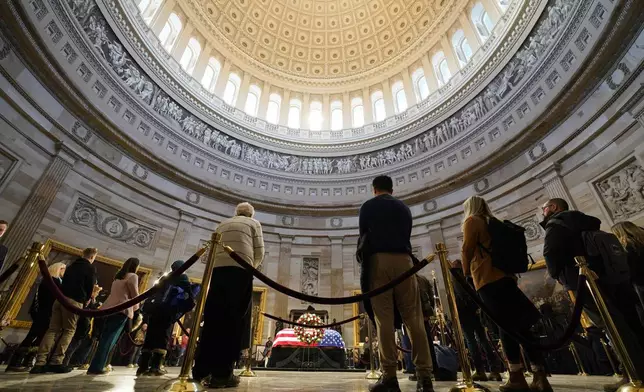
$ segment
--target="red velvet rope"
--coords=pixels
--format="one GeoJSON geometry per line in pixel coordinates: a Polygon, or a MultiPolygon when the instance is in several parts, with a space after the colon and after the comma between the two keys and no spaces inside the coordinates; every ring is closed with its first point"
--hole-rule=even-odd
{"type": "Polygon", "coordinates": [[[433,259],[433,254],[430,260],[424,259],[405,272],[388,283],[382,286],[365,293],[348,297],[341,297],[337,298],[327,297],[319,297],[305,294],[284,286],[274,281],[255,268],[240,256],[230,247],[224,245],[224,250],[228,253],[231,258],[248,271],[255,277],[270,287],[290,297],[306,302],[330,305],[337,305],[355,303],[361,302],[372,297],[379,295],[391,289],[417,273],[421,269],[428,265],[433,259]]]}
{"type": "Polygon", "coordinates": [[[41,257],[38,262],[41,274],[43,275],[43,281],[50,291],[61,304],[66,309],[72,313],[85,317],[105,317],[120,312],[141,302],[156,293],[163,284],[166,281],[182,274],[196,262],[197,262],[206,250],[206,248],[202,248],[192,256],[178,269],[163,277],[151,288],[136,297],[117,305],[107,308],[102,308],[97,310],[80,308],[73,303],[67,298],[53,281],[51,276],[48,270],[46,261],[41,257]]]}
{"type": "Polygon", "coordinates": [[[7,268],[0,276],[0,284],[4,283],[19,267],[19,265],[21,258],[7,268]]]}

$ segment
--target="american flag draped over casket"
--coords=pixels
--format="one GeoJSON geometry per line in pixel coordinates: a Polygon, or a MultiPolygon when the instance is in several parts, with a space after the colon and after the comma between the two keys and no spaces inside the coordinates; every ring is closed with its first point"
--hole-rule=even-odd
{"type": "Polygon", "coordinates": [[[341,335],[337,331],[329,329],[325,329],[323,339],[318,343],[308,344],[301,341],[298,338],[295,334],[293,329],[284,329],[277,333],[277,334],[272,347],[317,347],[340,348],[344,348],[345,346],[341,335]]]}

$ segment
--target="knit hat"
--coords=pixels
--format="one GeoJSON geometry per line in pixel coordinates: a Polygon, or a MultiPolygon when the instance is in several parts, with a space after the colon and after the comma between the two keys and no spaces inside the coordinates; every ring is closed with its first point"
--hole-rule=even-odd
{"type": "Polygon", "coordinates": [[[171,270],[174,271],[180,268],[185,262],[182,260],[177,260],[173,262],[171,266],[171,270]]]}

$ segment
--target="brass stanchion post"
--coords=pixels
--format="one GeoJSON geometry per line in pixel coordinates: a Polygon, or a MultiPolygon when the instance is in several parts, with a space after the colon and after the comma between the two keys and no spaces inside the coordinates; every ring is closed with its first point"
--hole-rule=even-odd
{"type": "Polygon", "coordinates": [[[580,273],[586,277],[586,283],[599,311],[610,339],[614,343],[616,351],[623,365],[630,382],[620,387],[617,392],[644,392],[644,386],[642,382],[639,378],[635,367],[630,357],[627,349],[611,316],[597,282],[598,277],[589,267],[585,257],[577,256],[575,260],[580,269],[580,273]]]}
{"type": "Polygon", "coordinates": [[[372,329],[372,322],[367,316],[368,329],[368,333],[371,344],[370,353],[370,371],[366,374],[366,379],[379,379],[380,373],[374,369],[375,362],[374,345],[372,329]]]}
{"type": "Polygon", "coordinates": [[[579,371],[578,375],[583,376],[588,376],[588,374],[586,373],[577,350],[573,342],[570,342],[569,346],[569,350],[570,350],[572,354],[579,371]]]}
{"type": "Polygon", "coordinates": [[[38,273],[38,260],[43,248],[43,244],[39,242],[33,242],[27,253],[26,259],[20,268],[6,295],[0,299],[0,328],[8,325],[16,316],[19,309],[12,306],[21,292],[27,293],[32,287],[27,287],[26,283],[35,278],[38,273]]]}
{"type": "Polygon", "coordinates": [[[221,238],[221,233],[214,232],[211,237],[210,249],[201,284],[201,291],[195,307],[192,327],[190,336],[180,373],[178,378],[170,381],[163,386],[161,390],[176,392],[194,392],[204,391],[208,390],[197,381],[191,378],[191,371],[198,339],[206,301],[213,272],[215,257],[217,248],[220,244],[221,238]]]}
{"type": "Polygon", "coordinates": [[[615,363],[614,359],[610,350],[607,343],[603,337],[600,340],[600,341],[609,361],[610,364],[613,371],[614,372],[613,377],[617,378],[621,378],[621,374],[619,374],[619,371],[617,366],[615,363]]]}
{"type": "Polygon", "coordinates": [[[453,339],[458,353],[463,376],[463,381],[450,388],[450,392],[465,391],[470,392],[481,391],[490,392],[487,388],[473,383],[471,370],[465,347],[464,336],[460,322],[456,300],[454,290],[454,286],[450,270],[450,266],[447,259],[447,249],[444,243],[438,243],[435,247],[440,260],[441,268],[447,293],[448,303],[452,319],[453,339]]]}
{"type": "Polygon", "coordinates": [[[254,339],[257,329],[257,325],[259,321],[259,306],[257,306],[252,309],[251,329],[251,333],[249,346],[248,351],[248,355],[246,363],[245,368],[239,375],[241,377],[257,377],[256,373],[252,369],[252,359],[253,353],[254,339]]]}

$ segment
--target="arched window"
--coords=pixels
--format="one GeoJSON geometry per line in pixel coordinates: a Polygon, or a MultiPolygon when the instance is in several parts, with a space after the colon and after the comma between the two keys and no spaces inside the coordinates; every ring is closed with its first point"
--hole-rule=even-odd
{"type": "Polygon", "coordinates": [[[363,100],[359,97],[354,97],[351,102],[352,127],[356,128],[363,126],[365,121],[364,116],[364,111],[363,100]]]}
{"type": "Polygon", "coordinates": [[[138,5],[141,16],[145,23],[149,25],[152,20],[159,9],[162,2],[162,0],[141,0],[138,5]]]}
{"type": "Polygon", "coordinates": [[[407,102],[403,84],[401,80],[392,84],[392,95],[394,99],[394,108],[396,113],[401,113],[407,109],[407,102]]]}
{"type": "Polygon", "coordinates": [[[322,110],[322,103],[318,101],[314,101],[310,103],[309,116],[309,129],[314,130],[321,130],[322,126],[323,119],[322,110]]]}
{"type": "Polygon", "coordinates": [[[196,38],[191,38],[180,60],[180,64],[185,71],[189,74],[192,74],[198,58],[201,52],[201,46],[196,38]]]}
{"type": "Polygon", "coordinates": [[[416,97],[418,102],[422,101],[428,97],[430,93],[426,78],[425,77],[423,68],[417,68],[412,75],[412,80],[416,97]]]}
{"type": "Polygon", "coordinates": [[[204,88],[206,88],[209,92],[213,93],[214,91],[221,67],[221,65],[219,61],[213,57],[211,57],[207,65],[201,82],[204,88]]]}
{"type": "Polygon", "coordinates": [[[462,68],[470,59],[472,55],[472,50],[464,34],[463,30],[457,30],[452,37],[452,45],[457,55],[459,63],[462,68]]]}
{"type": "Polygon", "coordinates": [[[451,73],[449,69],[447,61],[443,52],[439,50],[432,58],[432,62],[434,69],[439,85],[443,85],[447,83],[451,77],[451,73]]]}
{"type": "Polygon", "coordinates": [[[383,94],[382,91],[375,91],[371,96],[373,111],[374,120],[377,122],[384,120],[386,116],[386,112],[383,94]]]}
{"type": "Polygon", "coordinates": [[[472,21],[476,28],[477,32],[482,40],[485,41],[490,35],[493,29],[494,25],[483,5],[479,2],[480,3],[476,3],[471,12],[471,17],[472,21]]]}
{"type": "Polygon", "coordinates": [[[299,99],[292,99],[289,104],[288,119],[288,127],[296,129],[300,127],[300,121],[302,104],[299,99]]]}
{"type": "Polygon", "coordinates": [[[281,95],[274,93],[269,96],[269,101],[267,107],[266,117],[266,121],[273,124],[278,124],[280,114],[281,102],[281,95]]]}
{"type": "Polygon", "coordinates": [[[182,23],[179,17],[173,12],[169,17],[159,35],[159,39],[161,44],[167,52],[171,51],[182,28],[182,23]]]}
{"type": "Polygon", "coordinates": [[[339,130],[343,128],[343,112],[342,101],[336,101],[331,102],[330,108],[331,112],[331,130],[339,130]]]}
{"type": "Polygon", "coordinates": [[[245,112],[250,115],[257,116],[257,112],[259,107],[259,102],[261,95],[261,88],[256,85],[250,85],[248,94],[245,106],[245,112]]]}
{"type": "Polygon", "coordinates": [[[224,100],[224,102],[231,106],[235,104],[237,97],[241,80],[237,74],[231,73],[228,78],[228,80],[224,92],[222,99],[224,100]]]}

